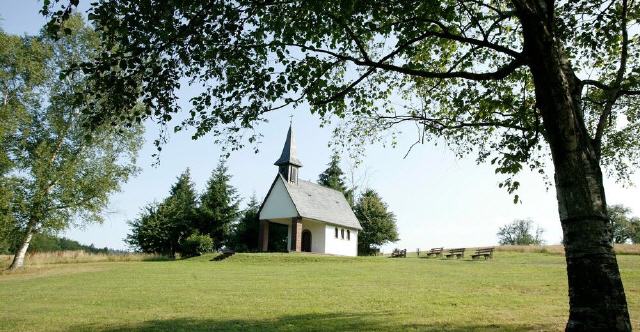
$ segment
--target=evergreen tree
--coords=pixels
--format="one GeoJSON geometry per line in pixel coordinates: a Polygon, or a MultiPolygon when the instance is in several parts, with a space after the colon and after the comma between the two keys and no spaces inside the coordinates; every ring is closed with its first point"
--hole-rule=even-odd
{"type": "Polygon", "coordinates": [[[190,174],[190,170],[188,169],[178,177],[178,180],[171,188],[169,197],[163,202],[162,213],[168,223],[170,254],[173,258],[176,252],[183,252],[180,247],[183,240],[193,233],[197,225],[197,195],[190,174]]]}
{"type": "Polygon", "coordinates": [[[338,153],[334,153],[331,157],[331,159],[327,166],[329,167],[323,172],[319,175],[318,184],[337,190],[343,193],[350,205],[353,205],[353,190],[348,188],[343,178],[344,173],[340,167],[340,157],[338,153]]]}
{"type": "Polygon", "coordinates": [[[240,200],[236,189],[230,183],[231,176],[228,173],[228,169],[223,159],[220,161],[207,183],[205,191],[201,196],[200,200],[199,215],[199,223],[198,228],[202,234],[207,234],[213,238],[216,249],[220,249],[224,245],[228,244],[232,226],[239,214],[239,206],[240,200]]]}
{"type": "Polygon", "coordinates": [[[354,208],[354,212],[360,223],[363,229],[358,233],[358,250],[360,255],[367,255],[371,253],[374,248],[378,248],[382,245],[388,242],[394,242],[399,240],[398,235],[395,216],[392,212],[388,211],[388,206],[382,200],[378,193],[371,189],[367,189],[359,198],[354,208]]]}
{"type": "Polygon", "coordinates": [[[137,219],[130,222],[131,232],[126,239],[127,243],[138,250],[149,253],[157,253],[173,257],[178,253],[182,253],[182,245],[186,238],[196,231],[197,217],[197,196],[190,175],[189,168],[178,177],[176,184],[171,187],[169,196],[161,203],[152,203],[145,207],[137,219]]]}
{"type": "Polygon", "coordinates": [[[131,230],[125,240],[128,245],[138,251],[146,253],[153,253],[171,256],[170,231],[168,220],[164,215],[163,204],[155,202],[149,204],[143,208],[136,219],[128,222],[131,230]]]}
{"type": "Polygon", "coordinates": [[[237,251],[248,251],[252,252],[258,250],[259,219],[258,211],[259,212],[260,205],[254,193],[250,199],[247,206],[244,210],[240,219],[233,229],[232,242],[231,246],[237,251]]]}

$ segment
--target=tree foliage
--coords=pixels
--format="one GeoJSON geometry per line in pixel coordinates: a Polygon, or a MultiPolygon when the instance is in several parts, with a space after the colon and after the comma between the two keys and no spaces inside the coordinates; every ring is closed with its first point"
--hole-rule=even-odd
{"type": "Polygon", "coordinates": [[[539,227],[534,228],[534,224],[532,220],[528,219],[517,219],[511,223],[500,227],[497,236],[501,245],[541,245],[545,242],[542,237],[544,230],[539,227]]]}
{"type": "Polygon", "coordinates": [[[197,194],[190,176],[190,172],[188,168],[177,179],[170,189],[169,196],[160,203],[153,203],[146,206],[137,218],[129,222],[131,233],[127,236],[126,241],[130,246],[142,252],[162,254],[171,257],[175,257],[177,253],[183,253],[184,249],[183,244],[188,237],[198,231],[197,225],[198,217],[197,194]]]}
{"type": "Polygon", "coordinates": [[[0,252],[8,252],[19,237],[15,215],[18,211],[20,198],[16,190],[20,184],[17,178],[10,176],[11,172],[15,170],[16,166],[13,155],[17,152],[16,148],[20,139],[18,129],[24,126],[29,119],[28,108],[38,108],[41,100],[38,92],[47,80],[46,65],[47,60],[51,58],[52,51],[49,45],[38,37],[30,36],[20,37],[0,31],[0,64],[0,227],[0,252]]]}
{"type": "MultiPolygon", "coordinates": [[[[420,130],[420,140],[442,138],[462,155],[475,150],[480,161],[489,160],[500,174],[515,174],[525,167],[541,171],[548,150],[541,145],[545,130],[535,106],[535,94],[531,75],[526,68],[528,54],[523,48],[522,23],[517,11],[522,4],[518,1],[500,3],[452,0],[446,1],[349,1],[315,2],[297,1],[275,4],[247,1],[231,2],[121,1],[97,1],[88,13],[102,37],[102,47],[113,51],[78,67],[92,75],[94,85],[86,92],[109,98],[97,98],[86,104],[86,112],[96,122],[135,123],[150,117],[166,124],[180,109],[175,92],[180,86],[181,77],[189,77],[205,88],[193,97],[188,117],[175,130],[193,127],[197,138],[210,131],[225,141],[242,146],[238,129],[255,127],[271,111],[308,102],[313,113],[350,118],[349,131],[340,142],[347,144],[376,137],[383,130],[405,122],[416,122],[420,130]],[[140,98],[149,109],[146,113],[128,111],[140,98]],[[110,112],[92,112],[95,103],[107,103],[110,112]]],[[[620,56],[631,58],[639,55],[633,32],[621,42],[622,6],[579,1],[556,4],[555,28],[577,75],[583,75],[581,87],[584,98],[584,119],[594,138],[602,141],[602,161],[613,174],[625,179],[638,157],[640,144],[634,133],[638,126],[638,105],[633,96],[639,82],[633,74],[640,69],[636,61],[625,61],[623,75],[617,75],[620,56]]],[[[626,8],[625,19],[632,22],[640,13],[633,2],[626,8]]],[[[508,179],[503,182],[511,191],[517,189],[520,183],[508,179]]]]}
{"type": "Polygon", "coordinates": [[[327,169],[320,174],[318,180],[318,184],[331,188],[338,191],[342,192],[349,203],[353,206],[353,189],[348,188],[345,182],[344,177],[344,173],[340,167],[340,155],[337,153],[333,153],[330,161],[328,165],[327,169]]]}
{"type": "Polygon", "coordinates": [[[163,216],[166,220],[169,230],[169,234],[168,242],[170,255],[174,257],[176,252],[182,252],[182,242],[194,232],[198,214],[198,199],[194,184],[191,179],[190,170],[186,169],[178,178],[176,183],[171,187],[169,195],[163,202],[163,216]]]}
{"type": "Polygon", "coordinates": [[[218,249],[227,243],[231,235],[232,226],[239,216],[239,206],[240,200],[236,190],[230,183],[231,178],[224,160],[220,160],[216,168],[212,173],[207,183],[206,189],[200,198],[199,215],[200,221],[199,230],[204,234],[209,234],[215,241],[216,248],[218,249]]]}
{"type": "Polygon", "coordinates": [[[163,254],[168,256],[171,255],[169,243],[170,233],[169,226],[163,214],[162,205],[158,203],[151,203],[143,207],[137,218],[128,222],[130,228],[130,232],[125,239],[125,242],[134,249],[141,252],[163,254]]]}
{"type": "Polygon", "coordinates": [[[394,242],[399,240],[398,235],[395,216],[392,212],[388,211],[388,205],[383,202],[381,197],[372,189],[366,189],[358,199],[354,209],[355,214],[359,221],[363,229],[358,234],[358,252],[362,255],[367,255],[371,253],[373,249],[378,248],[388,242],[394,242]]]}
{"type": "Polygon", "coordinates": [[[20,244],[11,268],[21,267],[31,237],[36,233],[54,232],[67,228],[74,222],[83,223],[99,222],[103,220],[102,211],[107,205],[109,196],[120,189],[120,185],[138,170],[135,164],[137,152],[141,145],[141,128],[136,126],[118,130],[107,125],[95,127],[90,131],[83,124],[85,117],[74,105],[75,92],[83,89],[86,83],[85,76],[78,72],[60,79],[63,71],[72,63],[86,60],[94,54],[97,46],[96,34],[83,21],[80,16],[75,16],[64,23],[70,33],[57,41],[44,37],[27,37],[19,39],[2,35],[12,47],[2,50],[3,71],[1,84],[3,105],[0,111],[1,117],[9,121],[2,123],[2,144],[0,194],[4,196],[0,207],[3,211],[2,224],[12,226],[12,233],[20,244]]]}
{"type": "Polygon", "coordinates": [[[214,245],[213,241],[209,235],[199,233],[195,232],[187,237],[182,244],[182,255],[185,257],[190,257],[199,256],[205,253],[213,251],[214,245]]]}
{"type": "Polygon", "coordinates": [[[626,243],[630,241],[634,243],[640,243],[640,218],[631,216],[631,209],[622,205],[615,205],[607,207],[612,225],[612,243],[626,243]]]}
{"type": "Polygon", "coordinates": [[[251,252],[258,251],[259,221],[259,213],[260,204],[254,193],[250,198],[246,208],[243,210],[240,218],[233,228],[230,247],[237,251],[247,251],[251,252]]]}

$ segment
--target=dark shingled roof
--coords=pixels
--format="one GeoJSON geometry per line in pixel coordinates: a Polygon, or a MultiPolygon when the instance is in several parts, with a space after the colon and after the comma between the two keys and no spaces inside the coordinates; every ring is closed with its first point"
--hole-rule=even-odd
{"type": "Polygon", "coordinates": [[[291,125],[287,134],[285,143],[280,157],[274,164],[278,166],[290,164],[301,167],[303,166],[301,162],[297,157],[297,150],[295,140],[291,125]]]}
{"type": "Polygon", "coordinates": [[[362,228],[342,192],[308,181],[299,180],[297,184],[288,182],[281,177],[290,196],[300,216],[304,218],[312,219],[318,221],[361,230],[362,228]]]}

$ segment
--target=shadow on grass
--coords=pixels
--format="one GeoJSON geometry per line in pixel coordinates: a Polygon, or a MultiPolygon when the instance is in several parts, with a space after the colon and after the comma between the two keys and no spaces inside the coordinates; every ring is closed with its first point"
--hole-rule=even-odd
{"type": "Polygon", "coordinates": [[[372,313],[360,314],[353,314],[330,313],[326,314],[316,314],[290,315],[261,320],[248,319],[221,320],[193,318],[194,319],[184,318],[146,321],[138,324],[105,327],[94,325],[74,326],[71,331],[129,332],[136,331],[148,332],[155,331],[288,331],[403,331],[407,330],[418,331],[443,331],[447,332],[478,331],[539,331],[554,330],[552,326],[530,325],[522,325],[513,323],[495,324],[468,324],[464,323],[422,324],[406,324],[386,314],[376,314],[372,313]]]}
{"type": "Polygon", "coordinates": [[[212,258],[210,261],[221,261],[226,259],[234,255],[236,253],[234,252],[228,251],[230,252],[224,252],[212,258]]]}

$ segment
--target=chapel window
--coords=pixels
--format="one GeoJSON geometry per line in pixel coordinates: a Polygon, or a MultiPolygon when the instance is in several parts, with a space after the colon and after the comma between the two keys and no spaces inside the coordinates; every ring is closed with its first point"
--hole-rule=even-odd
{"type": "Polygon", "coordinates": [[[344,229],[341,229],[341,238],[344,239],[345,238],[344,229]]]}
{"type": "Polygon", "coordinates": [[[339,228],[335,227],[335,238],[338,238],[338,229],[339,228]]]}
{"type": "Polygon", "coordinates": [[[350,240],[350,230],[347,230],[347,240],[350,240]]]}

